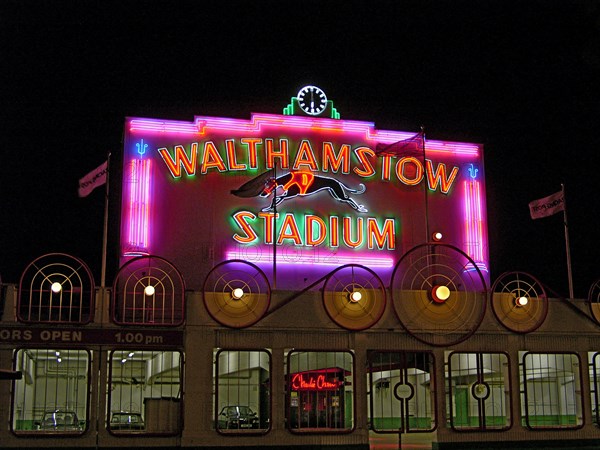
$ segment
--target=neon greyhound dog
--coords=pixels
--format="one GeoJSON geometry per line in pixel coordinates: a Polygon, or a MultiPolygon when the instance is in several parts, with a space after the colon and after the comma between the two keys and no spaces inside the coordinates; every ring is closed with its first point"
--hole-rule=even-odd
{"type": "Polygon", "coordinates": [[[333,178],[316,175],[310,172],[292,171],[279,177],[270,179],[265,183],[265,187],[259,195],[262,197],[268,197],[272,192],[274,195],[271,205],[262,209],[263,212],[274,211],[275,207],[285,200],[299,196],[309,196],[325,190],[336,200],[346,203],[359,212],[367,212],[367,209],[362,205],[356,203],[347,193],[358,194],[362,194],[366,189],[362,182],[359,189],[353,189],[348,187],[339,181],[333,178]],[[277,195],[277,187],[282,187],[283,193],[277,195]]]}

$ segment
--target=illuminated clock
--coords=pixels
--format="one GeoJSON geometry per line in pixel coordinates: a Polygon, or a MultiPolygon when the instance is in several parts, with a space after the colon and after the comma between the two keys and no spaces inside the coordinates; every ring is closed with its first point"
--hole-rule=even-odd
{"type": "Polygon", "coordinates": [[[325,109],[327,105],[327,98],[323,90],[315,86],[305,86],[298,92],[297,97],[300,108],[307,114],[315,116],[321,114],[325,109]]]}

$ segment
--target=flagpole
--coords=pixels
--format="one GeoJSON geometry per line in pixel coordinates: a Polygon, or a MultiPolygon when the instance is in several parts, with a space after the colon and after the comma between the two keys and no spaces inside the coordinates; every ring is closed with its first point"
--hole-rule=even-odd
{"type": "Polygon", "coordinates": [[[426,237],[425,242],[429,242],[430,240],[429,224],[428,213],[428,192],[427,185],[428,181],[427,174],[426,151],[425,146],[425,135],[424,126],[421,126],[421,140],[423,160],[424,185],[424,196],[425,218],[425,225],[426,237]]]}
{"type": "MultiPolygon", "coordinates": [[[[276,266],[277,252],[276,250],[277,244],[277,185],[276,183],[273,192],[273,288],[276,289],[277,283],[277,270],[276,266]]],[[[273,173],[273,177],[276,181],[277,175],[276,166],[277,164],[275,159],[274,161],[273,173]]]]}
{"type": "Polygon", "coordinates": [[[574,297],[574,292],[572,275],[572,271],[570,249],[569,234],[568,230],[567,211],[567,207],[564,183],[561,183],[561,187],[564,205],[563,212],[565,235],[566,250],[567,264],[568,275],[569,289],[569,294],[571,299],[575,298],[574,297]]]}
{"type": "Polygon", "coordinates": [[[108,225],[108,217],[109,195],[110,164],[110,158],[111,154],[109,151],[107,159],[107,176],[106,181],[104,215],[103,232],[102,253],[101,276],[101,288],[105,288],[106,274],[107,247],[108,225]]]}

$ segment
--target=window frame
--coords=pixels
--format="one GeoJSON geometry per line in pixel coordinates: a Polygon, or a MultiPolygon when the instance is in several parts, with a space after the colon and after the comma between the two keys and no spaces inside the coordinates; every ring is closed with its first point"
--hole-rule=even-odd
{"type": "MultiPolygon", "coordinates": [[[[512,399],[511,364],[510,355],[506,352],[482,352],[452,351],[447,354],[447,371],[445,371],[446,393],[446,397],[447,419],[452,430],[458,432],[500,432],[507,431],[512,428],[514,414],[512,399]],[[478,414],[478,425],[474,426],[460,426],[455,422],[453,412],[456,405],[451,374],[452,372],[452,357],[455,355],[464,355],[468,356],[473,355],[476,359],[476,382],[471,383],[470,394],[477,406],[478,414]],[[506,396],[505,401],[505,416],[507,424],[503,426],[498,427],[491,425],[486,422],[486,409],[487,401],[492,394],[492,390],[486,380],[484,369],[483,357],[496,355],[505,357],[507,368],[503,374],[503,388],[501,392],[506,396]],[[484,386],[487,390],[487,395],[483,395],[479,398],[475,393],[476,386],[484,386]]],[[[471,406],[471,403],[467,403],[467,408],[471,406]]]]}
{"type": "MultiPolygon", "coordinates": [[[[435,356],[432,351],[377,350],[367,350],[368,367],[369,411],[369,429],[378,434],[429,433],[434,432],[438,427],[438,416],[437,405],[435,399],[435,395],[437,391],[436,366],[436,361],[435,356]],[[395,391],[391,393],[401,404],[401,408],[400,427],[396,429],[378,429],[374,424],[374,393],[378,391],[377,381],[373,383],[373,369],[372,362],[376,354],[399,354],[404,359],[409,355],[421,354],[429,357],[429,363],[431,371],[424,373],[429,373],[430,379],[430,384],[433,388],[429,387],[430,395],[431,413],[429,417],[433,426],[429,428],[418,428],[410,426],[410,410],[404,413],[410,404],[409,402],[415,398],[415,391],[413,387],[410,383],[402,383],[411,386],[412,391],[410,397],[403,399],[397,396],[395,390],[399,383],[393,388],[387,387],[395,391]]],[[[395,370],[402,371],[401,378],[406,379],[408,376],[408,369],[414,367],[408,367],[405,360],[404,366],[395,370]]]]}
{"type": "MultiPolygon", "coordinates": [[[[286,428],[290,433],[302,435],[311,434],[349,434],[356,430],[356,392],[355,388],[356,384],[356,363],[355,352],[351,350],[327,349],[309,349],[292,348],[286,349],[285,394],[285,420],[286,428]],[[351,368],[352,372],[351,376],[352,396],[352,418],[351,416],[352,426],[348,428],[315,427],[297,428],[292,427],[292,402],[291,375],[302,373],[308,373],[317,371],[322,369],[308,369],[296,372],[291,372],[291,361],[292,355],[298,353],[339,353],[349,355],[351,368]]],[[[343,367],[342,370],[347,370],[343,367]]]]}
{"type": "MultiPolygon", "coordinates": [[[[105,424],[105,428],[111,435],[121,437],[173,436],[181,435],[183,429],[184,409],[183,411],[184,389],[184,373],[185,355],[183,350],[175,348],[165,348],[159,349],[132,347],[128,348],[114,348],[107,351],[107,386],[105,424]],[[111,423],[113,412],[111,407],[112,403],[113,368],[114,356],[116,352],[143,353],[179,353],[179,397],[172,397],[161,396],[160,400],[170,400],[177,404],[177,426],[175,430],[171,431],[148,431],[148,422],[147,414],[143,415],[144,423],[144,430],[112,430],[111,423]]],[[[142,395],[144,402],[148,399],[154,399],[154,397],[145,397],[142,395]]],[[[118,411],[118,413],[135,413],[132,411],[118,411]]],[[[140,405],[140,416],[142,413],[142,405],[140,405]]]]}
{"type": "MultiPolygon", "coordinates": [[[[270,432],[272,428],[272,396],[273,398],[272,384],[273,366],[271,350],[262,348],[233,348],[222,347],[213,349],[214,360],[213,367],[213,387],[214,391],[213,416],[213,427],[216,432],[223,436],[235,436],[264,435],[270,432]],[[236,429],[231,430],[226,428],[225,429],[218,427],[220,413],[224,407],[233,406],[237,405],[232,405],[220,406],[219,401],[219,370],[220,366],[219,357],[224,352],[239,352],[251,353],[249,352],[264,353],[268,359],[268,382],[266,394],[268,395],[268,416],[266,417],[267,425],[264,429],[260,427],[260,414],[259,417],[259,424],[258,428],[236,429]]],[[[250,405],[244,405],[250,407],[250,405]]]]}
{"type": "MultiPolygon", "coordinates": [[[[18,380],[13,380],[10,398],[10,413],[9,420],[11,433],[18,437],[29,437],[34,436],[42,438],[46,438],[60,436],[80,436],[85,434],[89,430],[90,422],[90,409],[91,397],[93,353],[92,350],[84,348],[58,346],[50,348],[40,348],[37,346],[27,346],[13,349],[13,370],[19,370],[23,373],[22,378],[18,380]],[[74,412],[78,420],[78,430],[50,431],[42,431],[42,422],[46,413],[55,413],[62,410],[56,407],[52,408],[44,404],[41,417],[37,420],[35,412],[32,414],[31,423],[32,429],[28,430],[19,429],[15,427],[16,420],[15,415],[18,409],[16,406],[18,400],[17,395],[17,383],[27,383],[28,371],[20,370],[19,364],[19,355],[28,351],[42,351],[48,354],[54,352],[56,357],[60,357],[55,353],[61,353],[64,357],[64,352],[82,352],[86,355],[85,382],[83,400],[86,404],[81,408],[76,408],[74,412]],[[85,414],[85,418],[83,419],[77,415],[77,410],[82,410],[85,414]],[[40,427],[35,429],[32,427],[40,427]]],[[[35,399],[34,397],[32,408],[33,411],[39,407],[35,405],[35,399]]],[[[70,412],[73,410],[65,407],[64,412],[70,412]]],[[[46,361],[51,360],[48,357],[46,361]]]]}
{"type": "Polygon", "coordinates": [[[520,353],[519,370],[519,374],[521,382],[520,391],[522,418],[523,423],[526,428],[530,430],[575,430],[583,428],[585,424],[583,406],[583,393],[581,388],[583,385],[581,358],[579,354],[575,352],[532,352],[526,351],[520,353]],[[575,413],[575,419],[581,421],[573,425],[563,424],[535,425],[531,423],[532,416],[530,415],[529,398],[527,378],[527,369],[526,360],[528,356],[535,356],[533,355],[547,356],[570,355],[575,357],[575,363],[578,368],[579,376],[573,375],[573,381],[578,383],[578,389],[573,390],[576,410],[575,413]]]}

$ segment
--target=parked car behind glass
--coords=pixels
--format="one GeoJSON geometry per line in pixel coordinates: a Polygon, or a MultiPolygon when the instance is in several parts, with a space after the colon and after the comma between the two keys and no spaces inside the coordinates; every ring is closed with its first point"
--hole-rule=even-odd
{"type": "Polygon", "coordinates": [[[73,411],[68,411],[56,410],[46,412],[44,415],[40,425],[40,429],[46,431],[56,431],[60,432],[65,431],[82,431],[82,427],[76,413],[73,411]]]}
{"type": "Polygon", "coordinates": [[[259,428],[259,419],[256,413],[252,411],[250,407],[239,405],[224,406],[218,417],[218,429],[254,429],[259,428]]]}
{"type": "Polygon", "coordinates": [[[111,417],[110,424],[110,430],[115,431],[137,431],[144,430],[145,426],[144,421],[140,413],[128,412],[114,412],[111,417]]]}

